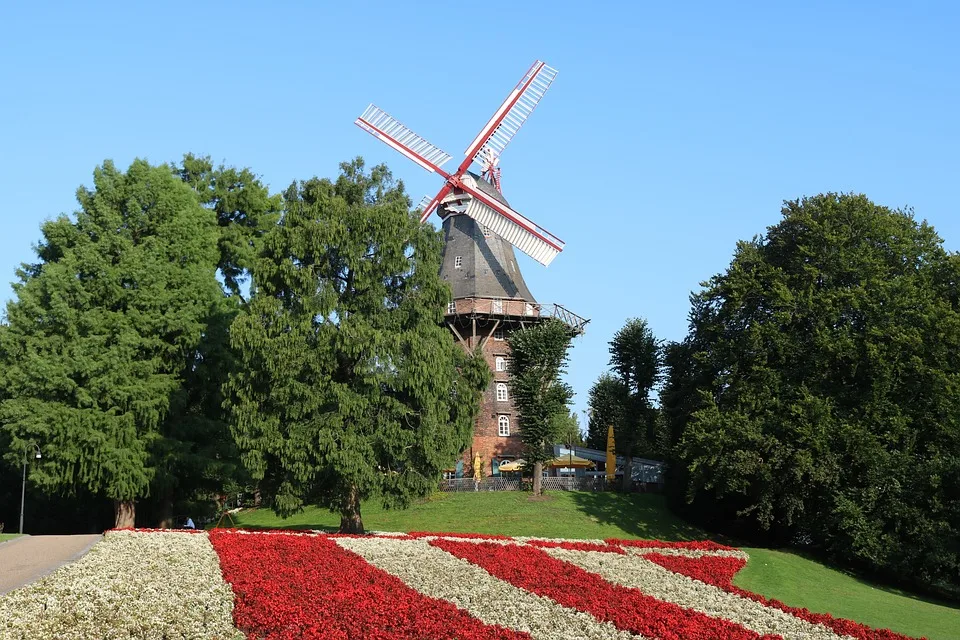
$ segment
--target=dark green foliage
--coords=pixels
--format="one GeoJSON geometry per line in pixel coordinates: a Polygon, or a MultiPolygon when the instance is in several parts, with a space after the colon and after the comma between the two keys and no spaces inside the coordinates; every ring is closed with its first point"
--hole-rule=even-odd
{"type": "Polygon", "coordinates": [[[556,416],[568,413],[568,405],[573,395],[571,387],[560,379],[565,371],[572,337],[568,327],[558,320],[549,319],[535,325],[513,332],[508,339],[511,352],[510,367],[510,383],[514,405],[517,411],[521,440],[524,446],[523,458],[529,464],[534,464],[534,494],[540,494],[540,465],[554,456],[548,446],[558,438],[556,416]]]}
{"type": "MultiPolygon", "coordinates": [[[[625,468],[632,468],[632,458],[636,456],[659,457],[663,445],[658,428],[660,424],[659,409],[653,405],[651,395],[661,376],[663,353],[662,346],[643,319],[630,319],[614,336],[609,345],[611,372],[602,374],[590,390],[589,404],[591,417],[588,440],[595,449],[606,449],[608,426],[614,426],[616,453],[625,457],[625,468]]],[[[624,474],[623,482],[624,489],[630,489],[631,475],[624,474]]]]}
{"type": "Polygon", "coordinates": [[[64,215],[43,225],[37,264],[22,265],[14,289],[16,299],[7,305],[7,326],[0,333],[0,389],[0,420],[13,448],[7,462],[14,463],[25,442],[36,441],[45,455],[33,468],[32,481],[44,490],[70,493],[82,490],[128,504],[145,495],[156,471],[149,452],[161,437],[161,427],[171,408],[171,399],[180,392],[185,370],[202,339],[208,318],[222,296],[215,278],[217,230],[214,214],[200,207],[192,190],[179,181],[168,166],[154,167],[137,159],[125,174],[108,162],[94,172],[94,190],[78,190],[79,210],[74,221],[64,215]]]}
{"type": "Polygon", "coordinates": [[[864,196],[827,194],[784,204],[782,221],[753,242],[741,242],[728,271],[711,279],[693,299],[690,336],[667,351],[671,377],[663,392],[663,401],[688,497],[779,538],[815,543],[842,560],[932,585],[960,587],[960,307],[958,300],[960,260],[942,249],[942,241],[928,224],[915,222],[911,214],[875,205],[864,196]]]}
{"type": "MultiPolygon", "coordinates": [[[[660,378],[662,363],[662,348],[644,319],[629,319],[614,336],[609,347],[612,382],[605,382],[612,401],[619,405],[611,415],[615,433],[616,452],[625,457],[625,469],[632,469],[632,458],[639,455],[654,456],[658,454],[658,440],[656,430],[658,419],[658,409],[652,405],[651,395],[660,378]]],[[[623,480],[623,489],[629,490],[633,479],[625,472],[623,480]]]]}
{"type": "Polygon", "coordinates": [[[439,277],[441,241],[438,233],[419,223],[400,184],[382,165],[365,174],[361,160],[343,164],[337,183],[316,178],[288,187],[280,223],[266,235],[253,271],[254,297],[231,327],[231,341],[240,361],[227,386],[234,434],[246,466],[282,515],[292,514],[311,503],[341,512],[344,530],[362,530],[358,500],[377,495],[386,505],[400,506],[435,489],[440,474],[469,442],[480,396],[491,375],[482,359],[465,355],[441,323],[450,290],[439,277]]]}
{"type": "Polygon", "coordinates": [[[609,425],[621,425],[624,421],[624,409],[626,404],[627,392],[625,386],[610,373],[602,373],[592,386],[589,392],[588,404],[589,408],[589,419],[587,445],[591,448],[603,451],[607,446],[607,434],[609,425]]]}
{"type": "Polygon", "coordinates": [[[217,266],[224,282],[224,287],[231,295],[240,296],[241,286],[245,282],[256,255],[258,242],[278,221],[282,201],[280,195],[270,195],[268,189],[251,170],[224,166],[214,167],[209,157],[198,157],[191,154],[186,154],[178,171],[180,178],[194,189],[202,204],[215,212],[220,233],[218,244],[220,255],[217,266]]]}

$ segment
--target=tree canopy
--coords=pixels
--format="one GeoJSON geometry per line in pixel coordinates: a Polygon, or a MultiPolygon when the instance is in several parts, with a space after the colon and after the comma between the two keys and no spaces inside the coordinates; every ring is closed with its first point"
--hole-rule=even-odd
{"type": "Polygon", "coordinates": [[[785,203],[781,222],[753,241],[739,243],[732,264],[694,296],[689,337],[668,349],[670,378],[662,396],[675,446],[676,478],[689,499],[730,520],[738,519],[779,539],[813,543],[848,561],[929,584],[960,586],[960,312],[960,257],[945,251],[933,227],[915,220],[910,211],[890,210],[859,195],[827,194],[785,203]]]}
{"type": "Polygon", "coordinates": [[[662,347],[644,319],[633,318],[628,320],[609,342],[610,372],[602,374],[591,389],[589,401],[591,414],[590,441],[598,448],[606,448],[607,427],[614,426],[617,453],[625,458],[623,481],[623,490],[629,490],[632,482],[632,457],[640,455],[651,455],[658,450],[657,426],[658,422],[658,410],[653,404],[653,392],[661,377],[662,359],[662,347]]]}
{"type": "Polygon", "coordinates": [[[221,295],[215,276],[218,234],[214,214],[200,206],[193,191],[179,180],[169,166],[154,166],[136,159],[125,174],[108,161],[94,171],[94,189],[79,188],[75,221],[64,215],[43,224],[37,263],[22,265],[6,315],[7,325],[0,333],[0,398],[0,423],[10,439],[16,459],[31,441],[40,445],[44,454],[31,477],[44,490],[70,493],[83,490],[117,501],[117,526],[133,526],[134,500],[147,494],[156,470],[149,451],[161,436],[161,426],[170,409],[171,398],[181,390],[183,372],[201,340],[209,317],[221,295]]]}
{"type": "Polygon", "coordinates": [[[366,172],[361,159],[342,164],[337,182],[315,178],[291,185],[284,194],[281,221],[266,235],[252,270],[254,297],[233,324],[230,338],[240,363],[227,385],[234,437],[251,474],[274,499],[274,508],[282,515],[294,513],[306,504],[319,504],[341,513],[341,531],[362,532],[360,500],[376,495],[388,506],[400,506],[435,489],[440,472],[468,445],[481,394],[491,376],[483,359],[465,354],[441,323],[450,292],[439,276],[441,245],[440,234],[419,222],[402,187],[383,165],[366,172]]]}
{"type": "Polygon", "coordinates": [[[555,319],[548,319],[542,322],[513,332],[508,339],[511,352],[510,367],[510,384],[520,427],[520,435],[524,448],[524,460],[533,466],[534,479],[533,491],[536,496],[541,493],[543,463],[552,458],[554,454],[547,448],[559,435],[558,430],[562,424],[556,416],[569,414],[568,405],[573,396],[572,388],[561,379],[566,370],[569,348],[572,337],[569,327],[555,319]]]}

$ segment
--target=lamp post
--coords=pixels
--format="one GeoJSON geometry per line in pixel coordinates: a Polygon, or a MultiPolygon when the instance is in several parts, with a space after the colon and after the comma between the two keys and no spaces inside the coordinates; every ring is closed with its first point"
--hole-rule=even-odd
{"type": "Polygon", "coordinates": [[[41,459],[41,452],[39,446],[34,443],[26,445],[24,450],[23,471],[22,487],[19,532],[22,536],[24,528],[24,515],[25,493],[26,473],[28,456],[27,457],[31,444],[35,450],[35,459],[41,459]]]}

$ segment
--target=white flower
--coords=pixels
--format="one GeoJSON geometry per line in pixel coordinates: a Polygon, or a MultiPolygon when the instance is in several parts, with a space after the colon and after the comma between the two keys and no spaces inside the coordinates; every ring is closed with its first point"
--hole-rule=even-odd
{"type": "Polygon", "coordinates": [[[222,577],[217,556],[204,533],[111,531],[81,559],[31,584],[0,597],[0,640],[111,640],[128,638],[149,639],[169,638],[206,640],[241,639],[245,636],[235,629],[232,621],[233,593],[222,577]]]}
{"type": "Polygon", "coordinates": [[[502,626],[530,633],[535,639],[556,640],[575,638],[603,640],[636,638],[640,637],[615,628],[612,624],[600,621],[587,613],[564,607],[550,599],[539,596],[494,577],[483,569],[431,545],[424,539],[412,540],[336,538],[339,545],[360,555],[371,564],[399,578],[409,586],[430,597],[449,601],[485,623],[502,626]]]}

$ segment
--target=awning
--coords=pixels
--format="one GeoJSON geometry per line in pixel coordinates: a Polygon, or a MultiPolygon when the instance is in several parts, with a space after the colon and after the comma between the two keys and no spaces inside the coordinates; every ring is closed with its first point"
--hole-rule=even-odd
{"type": "Polygon", "coordinates": [[[591,468],[595,466],[593,461],[574,455],[564,454],[557,457],[545,463],[544,467],[555,468],[591,468]]]}

